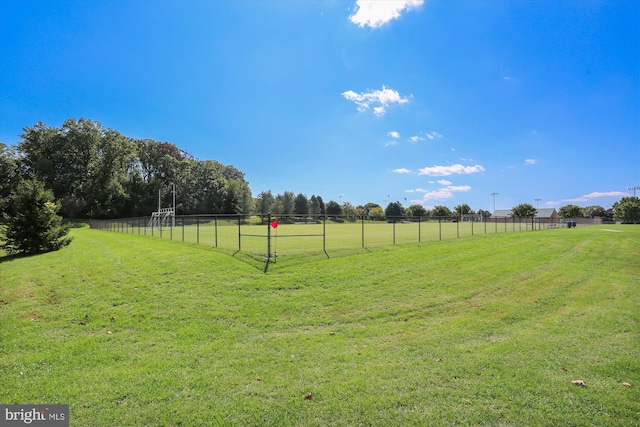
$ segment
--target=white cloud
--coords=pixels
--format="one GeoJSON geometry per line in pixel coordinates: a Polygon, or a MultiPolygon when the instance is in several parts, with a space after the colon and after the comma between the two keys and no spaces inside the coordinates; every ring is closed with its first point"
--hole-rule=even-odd
{"type": "Polygon", "coordinates": [[[446,188],[451,191],[456,192],[465,192],[471,190],[471,187],[467,185],[463,186],[447,186],[446,188]]]}
{"type": "Polygon", "coordinates": [[[385,147],[397,145],[400,143],[398,141],[392,140],[393,141],[389,141],[385,143],[385,147]]]}
{"type": "MultiPolygon", "coordinates": [[[[586,195],[581,196],[577,198],[569,199],[561,199],[561,202],[587,202],[593,199],[609,197],[626,197],[630,195],[624,192],[616,191],[612,191],[610,192],[593,192],[586,195]]],[[[555,203],[553,204],[558,204],[558,202],[548,202],[548,204],[555,203]]]]}
{"type": "Polygon", "coordinates": [[[387,88],[383,85],[381,90],[377,90],[366,93],[358,93],[351,90],[342,93],[343,97],[348,100],[353,101],[357,106],[358,111],[363,112],[373,107],[374,114],[381,116],[387,112],[386,107],[392,104],[403,104],[408,102],[408,98],[400,96],[400,95],[397,91],[387,88]]]}
{"type": "Polygon", "coordinates": [[[451,182],[447,180],[441,179],[442,180],[438,180],[437,182],[442,185],[447,186],[445,185],[450,185],[451,183],[451,182]]]}
{"type": "Polygon", "coordinates": [[[395,173],[405,174],[409,174],[413,172],[412,171],[408,169],[404,168],[399,168],[392,171],[395,173]]]}
{"type": "Polygon", "coordinates": [[[400,138],[400,136],[398,132],[394,131],[388,133],[388,136],[390,136],[397,139],[398,138],[400,138]]]}
{"type": "Polygon", "coordinates": [[[440,166],[426,167],[419,170],[419,175],[438,176],[446,176],[454,174],[470,174],[484,171],[485,169],[481,165],[469,166],[464,166],[460,164],[456,164],[451,166],[440,166]]]}
{"type": "Polygon", "coordinates": [[[452,192],[446,189],[446,187],[439,190],[427,192],[423,197],[423,201],[434,200],[441,200],[445,199],[450,198],[454,195],[452,192]]]}
{"type": "Polygon", "coordinates": [[[537,163],[537,160],[535,159],[526,159],[525,162],[526,165],[533,165],[537,163]]]}
{"type": "Polygon", "coordinates": [[[368,26],[372,28],[377,28],[382,26],[392,20],[400,17],[401,12],[419,7],[423,4],[424,0],[357,0],[356,5],[357,9],[353,15],[348,18],[360,27],[368,26]]]}
{"type": "Polygon", "coordinates": [[[425,134],[426,136],[429,140],[433,140],[438,139],[443,137],[442,135],[434,131],[430,131],[432,132],[428,132],[425,134]]]}
{"type": "Polygon", "coordinates": [[[453,192],[464,192],[472,190],[470,186],[447,186],[438,190],[426,192],[423,197],[423,201],[434,200],[441,200],[453,197],[453,192]]]}
{"type": "Polygon", "coordinates": [[[425,138],[424,138],[420,136],[412,136],[408,139],[412,142],[415,142],[424,141],[425,138]]]}

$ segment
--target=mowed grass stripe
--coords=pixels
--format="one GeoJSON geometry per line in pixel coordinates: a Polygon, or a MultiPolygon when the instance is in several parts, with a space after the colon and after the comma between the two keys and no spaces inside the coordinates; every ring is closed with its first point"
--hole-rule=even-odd
{"type": "Polygon", "coordinates": [[[4,403],[54,402],[71,404],[72,425],[475,425],[636,425],[640,409],[637,386],[640,369],[636,354],[640,340],[638,292],[640,228],[618,225],[616,234],[593,227],[492,235],[392,247],[385,251],[332,258],[281,260],[265,275],[256,265],[205,246],[75,228],[73,245],[57,252],[26,258],[0,258],[0,401],[4,403]],[[587,381],[586,388],[570,385],[575,378],[587,381]]]}

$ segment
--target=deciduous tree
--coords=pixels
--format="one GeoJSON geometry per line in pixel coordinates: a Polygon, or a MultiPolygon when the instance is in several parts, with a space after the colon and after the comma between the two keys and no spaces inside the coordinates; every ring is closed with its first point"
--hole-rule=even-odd
{"type": "Polygon", "coordinates": [[[414,217],[424,217],[428,216],[428,212],[424,206],[417,204],[416,204],[409,206],[407,209],[407,216],[414,217]]]}
{"type": "Polygon", "coordinates": [[[593,206],[589,206],[584,209],[584,214],[585,216],[594,218],[599,217],[606,217],[606,211],[602,206],[596,205],[591,205],[593,206]]]}
{"type": "Polygon", "coordinates": [[[325,211],[327,215],[334,216],[338,216],[342,215],[342,209],[339,203],[335,201],[331,200],[331,201],[327,202],[325,206],[325,211]]]}
{"type": "Polygon", "coordinates": [[[613,211],[613,216],[615,220],[624,223],[632,223],[630,224],[640,223],[640,197],[623,197],[622,199],[614,203],[612,207],[613,211]]]}
{"type": "Polygon", "coordinates": [[[463,215],[467,215],[475,213],[468,204],[464,203],[465,204],[461,204],[454,207],[454,211],[458,218],[462,218],[463,215]]]}
{"type": "Polygon", "coordinates": [[[573,204],[569,204],[561,207],[558,211],[558,216],[561,218],[582,218],[584,214],[584,211],[582,207],[573,204]]]}
{"type": "Polygon", "coordinates": [[[447,207],[442,205],[436,205],[431,211],[431,215],[433,218],[444,217],[450,217],[452,214],[451,210],[447,207]]]}
{"type": "Polygon", "coordinates": [[[368,214],[369,219],[378,220],[384,219],[385,214],[383,208],[378,205],[375,206],[369,209],[368,214]]]}
{"type": "Polygon", "coordinates": [[[385,215],[389,218],[396,217],[400,217],[404,216],[404,209],[401,204],[400,202],[390,202],[387,206],[385,210],[385,215]]]}
{"type": "Polygon", "coordinates": [[[309,214],[309,201],[306,196],[302,193],[298,193],[294,200],[294,214],[303,216],[309,214]]]}
{"type": "Polygon", "coordinates": [[[350,220],[355,220],[357,215],[357,210],[353,205],[352,203],[348,202],[344,202],[342,206],[342,212],[345,217],[350,220]]]}
{"type": "Polygon", "coordinates": [[[528,203],[522,203],[512,208],[511,217],[521,218],[528,217],[535,217],[537,211],[535,207],[528,203]]]}
{"type": "Polygon", "coordinates": [[[272,194],[271,190],[263,191],[257,195],[256,208],[257,213],[262,215],[266,215],[271,212],[272,206],[274,201],[274,197],[272,194]]]}
{"type": "Polygon", "coordinates": [[[321,206],[321,197],[313,195],[312,195],[310,199],[309,200],[309,213],[312,215],[320,215],[323,211],[322,207],[321,206]]]}

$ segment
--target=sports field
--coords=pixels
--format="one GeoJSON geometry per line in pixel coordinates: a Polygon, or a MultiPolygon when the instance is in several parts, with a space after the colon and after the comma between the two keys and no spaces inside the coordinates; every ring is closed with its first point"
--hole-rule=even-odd
{"type": "Polygon", "coordinates": [[[392,222],[383,221],[357,220],[350,221],[316,220],[305,222],[280,222],[277,229],[268,226],[269,220],[262,223],[255,217],[239,222],[237,218],[191,217],[177,217],[174,226],[149,227],[147,218],[120,220],[108,220],[103,223],[96,223],[96,227],[111,231],[149,236],[241,251],[253,254],[266,255],[269,244],[267,237],[272,238],[270,243],[272,254],[277,251],[279,257],[302,254],[310,254],[326,251],[326,257],[334,254],[357,253],[389,245],[401,245],[492,234],[544,230],[550,227],[559,227],[559,224],[535,223],[525,219],[506,219],[495,222],[454,222],[449,219],[443,220],[402,221],[392,222]]]}
{"type": "Polygon", "coordinates": [[[376,247],[369,252],[328,258],[297,255],[277,264],[268,274],[240,253],[205,245],[81,228],[72,229],[73,243],[60,251],[30,257],[0,257],[0,403],[69,403],[71,426],[177,426],[234,425],[305,426],[349,425],[634,426],[640,418],[640,286],[640,227],[607,225],[515,233],[501,233],[376,247]],[[571,384],[582,379],[586,386],[571,384]]]}

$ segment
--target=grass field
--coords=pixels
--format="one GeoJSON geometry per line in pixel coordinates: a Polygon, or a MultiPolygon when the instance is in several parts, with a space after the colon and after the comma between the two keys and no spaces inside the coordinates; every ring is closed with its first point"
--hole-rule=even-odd
{"type": "Polygon", "coordinates": [[[280,256],[286,256],[326,251],[326,255],[339,254],[354,254],[389,245],[418,243],[491,234],[527,231],[546,229],[550,225],[545,223],[532,224],[530,220],[522,219],[507,219],[503,222],[452,222],[448,220],[434,220],[417,222],[355,221],[335,222],[331,220],[303,224],[281,222],[277,230],[271,229],[266,224],[259,224],[259,220],[256,216],[247,223],[238,224],[238,219],[203,217],[198,218],[198,224],[194,217],[177,217],[174,229],[169,226],[150,228],[147,218],[120,220],[106,220],[101,226],[108,230],[128,234],[142,235],[165,239],[187,242],[263,255],[267,252],[267,233],[271,234],[271,251],[277,250],[280,256]],[[183,219],[190,221],[184,225],[183,219]]]}
{"type": "Polygon", "coordinates": [[[212,425],[333,426],[355,425],[640,426],[640,227],[607,225],[522,233],[502,233],[430,242],[382,246],[372,252],[329,258],[285,257],[266,273],[243,255],[206,246],[81,228],[72,229],[73,244],[57,252],[27,257],[0,257],[0,403],[69,403],[71,426],[189,426],[212,425]],[[571,384],[584,379],[586,387],[571,384]]]}

